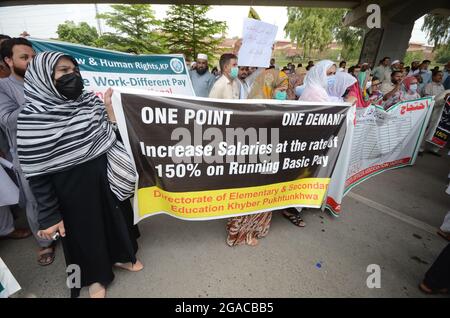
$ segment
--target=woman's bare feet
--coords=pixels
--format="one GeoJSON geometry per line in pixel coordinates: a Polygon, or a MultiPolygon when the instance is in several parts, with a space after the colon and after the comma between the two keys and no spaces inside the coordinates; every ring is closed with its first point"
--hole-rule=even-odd
{"type": "Polygon", "coordinates": [[[254,246],[258,245],[258,240],[254,235],[250,234],[248,234],[246,240],[246,244],[250,246],[254,246]]]}
{"type": "Polygon", "coordinates": [[[141,271],[144,267],[144,266],[138,259],[135,264],[131,263],[132,262],[126,263],[115,263],[114,266],[131,272],[136,272],[141,271]]]}
{"type": "Polygon", "coordinates": [[[450,234],[449,232],[445,232],[439,229],[437,233],[439,234],[437,235],[441,235],[440,236],[448,241],[450,241],[450,234]]]}
{"type": "Polygon", "coordinates": [[[423,292],[427,294],[448,294],[449,292],[450,291],[446,288],[442,289],[432,289],[425,284],[425,282],[421,282],[419,285],[419,289],[423,292]]]}
{"type": "Polygon", "coordinates": [[[89,291],[90,298],[105,298],[106,296],[106,290],[104,286],[99,283],[95,283],[91,285],[90,284],[89,291]]]}

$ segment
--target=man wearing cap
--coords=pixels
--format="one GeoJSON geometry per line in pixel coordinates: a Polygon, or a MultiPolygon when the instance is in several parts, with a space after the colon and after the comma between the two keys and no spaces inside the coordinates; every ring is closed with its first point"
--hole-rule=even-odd
{"type": "Polygon", "coordinates": [[[392,72],[397,71],[401,71],[401,67],[400,60],[394,60],[391,64],[391,68],[392,72]]]}
{"type": "Polygon", "coordinates": [[[208,58],[206,54],[198,54],[196,64],[196,68],[189,72],[195,94],[198,97],[208,97],[211,89],[215,82],[215,77],[209,72],[208,67],[208,58]]]}
{"type": "Polygon", "coordinates": [[[391,70],[394,71],[400,71],[400,60],[394,60],[391,64],[391,70]]]}

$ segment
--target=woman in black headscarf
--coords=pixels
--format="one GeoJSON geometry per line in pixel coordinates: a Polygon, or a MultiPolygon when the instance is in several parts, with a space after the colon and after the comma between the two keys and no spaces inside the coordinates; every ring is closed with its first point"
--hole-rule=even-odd
{"type": "Polygon", "coordinates": [[[81,284],[71,288],[71,297],[79,297],[80,287],[89,286],[90,297],[105,297],[106,287],[115,278],[112,269],[114,265],[132,271],[142,270],[143,266],[136,258],[138,230],[133,224],[133,215],[129,198],[133,195],[135,178],[135,172],[123,145],[117,138],[112,124],[108,119],[108,115],[113,116],[112,110],[108,110],[100,99],[92,93],[83,91],[83,82],[76,62],[72,57],[56,52],[45,52],[37,55],[29,65],[25,78],[25,97],[26,103],[18,118],[17,137],[19,159],[23,170],[28,179],[38,202],[40,230],[41,237],[55,239],[61,235],[67,265],[79,265],[81,284]]]}

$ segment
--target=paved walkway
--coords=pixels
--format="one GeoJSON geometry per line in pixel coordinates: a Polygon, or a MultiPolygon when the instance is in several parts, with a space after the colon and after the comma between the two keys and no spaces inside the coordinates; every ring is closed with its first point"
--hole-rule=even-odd
{"type": "MultiPolygon", "coordinates": [[[[301,229],[293,226],[279,214],[275,213],[269,235],[260,241],[259,246],[229,248],[225,243],[225,220],[201,222],[188,222],[162,215],[153,217],[140,223],[141,232],[139,257],[147,267],[140,273],[116,272],[116,278],[108,290],[108,297],[426,297],[416,288],[423,275],[447,243],[434,233],[450,206],[450,197],[444,192],[448,182],[447,175],[450,170],[450,159],[446,156],[439,158],[427,154],[418,158],[417,166],[386,172],[373,178],[355,188],[344,200],[342,217],[335,218],[319,211],[310,211],[304,216],[308,227],[301,229]],[[367,268],[371,264],[378,264],[381,268],[381,289],[370,289],[366,286],[367,268]]],[[[35,242],[30,238],[22,241],[0,241],[0,254],[23,288],[15,297],[68,297],[69,293],[65,285],[65,268],[62,248],[58,249],[57,258],[54,264],[43,268],[37,265],[35,258],[35,242]]],[[[88,296],[85,290],[81,296],[88,296]]]]}

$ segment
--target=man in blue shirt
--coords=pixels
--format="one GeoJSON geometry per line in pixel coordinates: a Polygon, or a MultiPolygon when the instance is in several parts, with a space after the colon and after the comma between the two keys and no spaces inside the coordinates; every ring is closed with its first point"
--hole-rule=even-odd
{"type": "Polygon", "coordinates": [[[215,77],[209,72],[208,67],[208,58],[206,54],[198,54],[196,64],[196,68],[189,72],[195,94],[198,97],[208,97],[211,89],[215,82],[215,77]]]}

